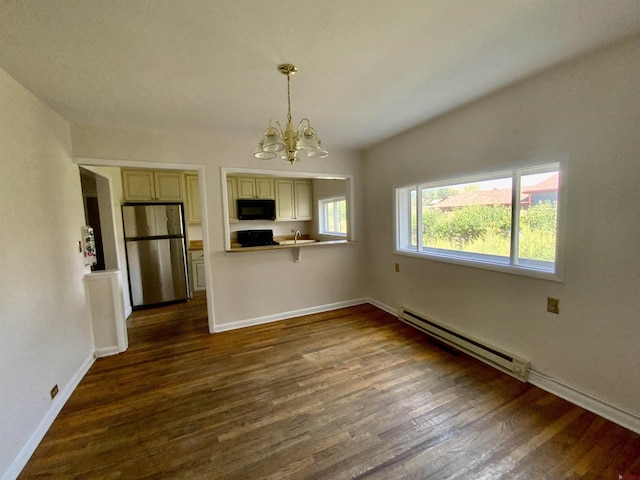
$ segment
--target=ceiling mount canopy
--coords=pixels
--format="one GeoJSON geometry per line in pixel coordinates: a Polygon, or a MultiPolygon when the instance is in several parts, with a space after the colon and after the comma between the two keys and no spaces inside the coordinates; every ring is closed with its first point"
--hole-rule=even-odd
{"type": "Polygon", "coordinates": [[[307,118],[303,118],[298,124],[297,129],[293,127],[291,112],[290,77],[298,71],[297,66],[290,64],[283,64],[278,66],[278,70],[287,77],[287,88],[288,110],[286,126],[283,130],[277,119],[270,119],[268,128],[264,132],[263,136],[254,153],[255,157],[261,159],[273,159],[279,157],[288,161],[292,164],[297,160],[298,152],[305,152],[307,157],[322,158],[328,156],[328,152],[322,148],[321,143],[315,131],[307,118]]]}

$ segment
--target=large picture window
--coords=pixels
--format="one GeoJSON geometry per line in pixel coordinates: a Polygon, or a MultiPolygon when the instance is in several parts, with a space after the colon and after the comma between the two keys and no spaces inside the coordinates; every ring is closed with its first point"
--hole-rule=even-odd
{"type": "Polygon", "coordinates": [[[561,172],[560,163],[549,163],[543,165],[434,183],[428,183],[405,186],[396,189],[396,252],[430,257],[435,259],[545,277],[558,277],[558,211],[560,207],[561,172]]]}

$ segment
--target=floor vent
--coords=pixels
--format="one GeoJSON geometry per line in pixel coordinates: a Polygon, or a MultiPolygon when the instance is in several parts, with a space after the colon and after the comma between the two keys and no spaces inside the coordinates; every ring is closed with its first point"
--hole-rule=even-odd
{"type": "Polygon", "coordinates": [[[451,328],[425,318],[422,316],[403,307],[400,307],[398,319],[435,338],[488,364],[522,381],[526,382],[528,378],[529,362],[514,356],[497,348],[485,344],[471,338],[451,328]]]}

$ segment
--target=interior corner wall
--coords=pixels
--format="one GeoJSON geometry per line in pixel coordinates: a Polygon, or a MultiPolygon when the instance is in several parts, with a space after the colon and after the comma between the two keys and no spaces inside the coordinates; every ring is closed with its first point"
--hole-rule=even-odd
{"type": "Polygon", "coordinates": [[[79,168],[72,163],[69,125],[0,68],[0,204],[0,225],[0,378],[3,387],[0,404],[0,477],[15,465],[18,458],[56,402],[60,401],[79,371],[92,361],[93,347],[90,312],[83,282],[84,275],[89,272],[78,249],[84,217],[79,168]],[[53,403],[49,391],[57,384],[61,392],[53,403]]]}
{"type": "Polygon", "coordinates": [[[365,154],[367,260],[370,297],[393,307],[406,306],[531,361],[533,369],[632,415],[640,416],[640,356],[638,352],[640,297],[640,169],[637,156],[640,151],[640,39],[636,37],[551,70],[457,110],[369,149],[365,154]],[[393,188],[399,186],[494,170],[524,159],[533,159],[556,153],[568,153],[566,225],[564,280],[559,283],[394,254],[393,188]],[[560,298],[560,315],[546,313],[546,297],[560,298]],[[400,273],[393,272],[395,263],[400,263],[400,273]]]}

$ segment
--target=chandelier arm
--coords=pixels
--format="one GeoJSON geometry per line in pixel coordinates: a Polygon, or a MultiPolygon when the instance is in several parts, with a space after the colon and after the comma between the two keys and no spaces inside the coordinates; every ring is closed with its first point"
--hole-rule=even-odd
{"type": "Polygon", "coordinates": [[[311,126],[309,119],[305,118],[304,118],[302,119],[301,119],[298,125],[297,130],[298,134],[301,134],[303,130],[303,125],[306,121],[306,126],[311,129],[315,131],[311,126]]]}
{"type": "Polygon", "coordinates": [[[275,128],[277,129],[280,136],[284,138],[284,130],[278,120],[271,118],[269,122],[269,127],[275,128]],[[276,126],[277,124],[277,128],[276,126]]]}

